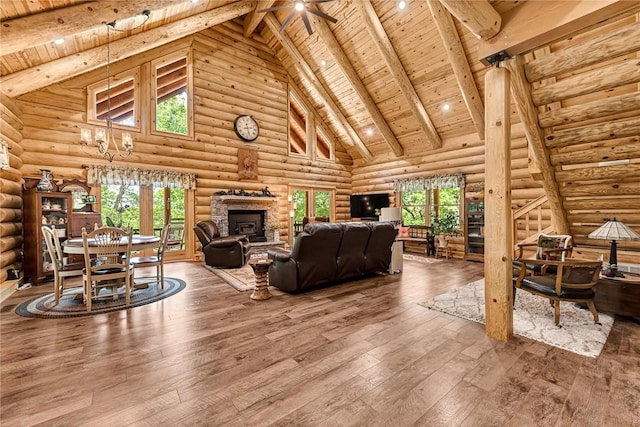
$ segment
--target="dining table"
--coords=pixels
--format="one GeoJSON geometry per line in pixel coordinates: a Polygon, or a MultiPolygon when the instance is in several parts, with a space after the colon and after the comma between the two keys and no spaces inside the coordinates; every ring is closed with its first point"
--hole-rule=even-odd
{"type": "MultiPolygon", "coordinates": [[[[131,242],[131,251],[137,251],[159,247],[161,241],[160,237],[152,235],[133,235],[131,242]]],[[[82,237],[76,237],[65,240],[62,245],[63,252],[69,254],[84,254],[83,240],[82,237]]],[[[120,243],[123,253],[126,249],[128,244],[128,238],[124,237],[120,243]]],[[[90,253],[91,251],[91,247],[96,245],[90,238],[88,242],[90,253]]]]}

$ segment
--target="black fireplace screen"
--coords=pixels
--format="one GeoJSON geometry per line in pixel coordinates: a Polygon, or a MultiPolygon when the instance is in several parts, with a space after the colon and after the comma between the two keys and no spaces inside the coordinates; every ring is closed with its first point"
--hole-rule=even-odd
{"type": "Polygon", "coordinates": [[[229,232],[230,235],[237,234],[242,234],[247,236],[251,242],[262,242],[267,240],[265,234],[265,211],[245,210],[228,210],[229,232]]]}

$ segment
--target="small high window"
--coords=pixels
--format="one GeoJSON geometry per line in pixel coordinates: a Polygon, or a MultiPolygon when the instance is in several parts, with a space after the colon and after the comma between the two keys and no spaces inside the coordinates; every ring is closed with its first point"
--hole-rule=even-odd
{"type": "Polygon", "coordinates": [[[307,114],[305,110],[293,95],[290,95],[289,100],[289,150],[291,154],[294,154],[309,157],[309,152],[306,141],[307,130],[307,114]]]}
{"type": "Polygon", "coordinates": [[[192,109],[190,92],[191,70],[189,53],[182,52],[179,56],[173,55],[152,62],[154,94],[153,113],[154,132],[165,132],[188,136],[192,135],[192,109]]]}
{"type": "Polygon", "coordinates": [[[102,81],[88,87],[88,122],[102,125],[106,121],[110,118],[114,125],[139,129],[139,70],[137,68],[125,72],[113,77],[110,82],[102,81]]]}
{"type": "Polygon", "coordinates": [[[318,160],[333,160],[333,145],[331,141],[320,127],[316,127],[316,139],[315,158],[318,160]]]}

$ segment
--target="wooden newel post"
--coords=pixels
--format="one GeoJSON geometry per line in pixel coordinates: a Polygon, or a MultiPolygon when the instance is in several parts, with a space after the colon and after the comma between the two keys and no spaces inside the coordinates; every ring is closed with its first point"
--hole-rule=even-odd
{"type": "Polygon", "coordinates": [[[511,160],[510,149],[510,75],[508,70],[501,68],[493,68],[485,75],[485,104],[486,108],[485,139],[485,250],[484,254],[486,333],[491,337],[502,340],[509,340],[513,334],[512,301],[512,237],[510,164],[511,160]]]}

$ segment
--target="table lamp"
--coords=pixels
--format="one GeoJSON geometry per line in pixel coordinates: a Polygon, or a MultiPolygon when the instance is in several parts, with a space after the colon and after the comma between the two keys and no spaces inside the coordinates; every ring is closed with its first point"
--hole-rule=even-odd
{"type": "Polygon", "coordinates": [[[400,207],[385,207],[381,209],[381,214],[379,220],[383,222],[390,222],[397,226],[402,223],[402,212],[400,207]]]}
{"type": "Polygon", "coordinates": [[[589,238],[598,239],[611,240],[611,245],[609,261],[610,269],[611,273],[607,276],[612,277],[625,277],[622,273],[617,271],[617,246],[616,241],[625,240],[640,240],[640,236],[632,230],[629,227],[613,218],[613,220],[608,221],[603,225],[588,235],[589,238]]]}

